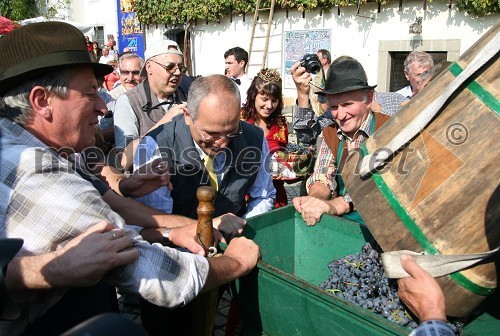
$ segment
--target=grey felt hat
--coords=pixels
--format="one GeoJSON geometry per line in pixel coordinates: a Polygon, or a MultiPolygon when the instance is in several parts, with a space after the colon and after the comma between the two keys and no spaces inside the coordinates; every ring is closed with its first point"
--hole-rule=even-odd
{"type": "Polygon", "coordinates": [[[341,57],[333,61],[329,69],[324,91],[318,92],[318,95],[335,94],[358,90],[361,89],[372,89],[376,87],[376,85],[372,86],[368,85],[366,74],[362,66],[358,61],[351,57],[341,56],[341,57]]]}

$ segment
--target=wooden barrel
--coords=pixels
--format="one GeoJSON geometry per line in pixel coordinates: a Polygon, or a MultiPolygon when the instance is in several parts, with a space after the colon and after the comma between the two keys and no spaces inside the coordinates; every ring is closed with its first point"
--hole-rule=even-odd
{"type": "MultiPolygon", "coordinates": [[[[398,132],[445,90],[448,85],[472,60],[500,30],[500,24],[491,29],[453,64],[436,78],[394,117],[381,127],[360,151],[350,154],[342,175],[354,203],[370,230],[384,251],[407,250],[447,255],[476,253],[489,251],[500,245],[500,213],[499,209],[500,153],[498,142],[500,138],[500,77],[500,64],[498,53],[454,93],[437,115],[402,151],[394,155],[384,169],[367,177],[361,177],[358,173],[360,158],[388,145],[398,132]]],[[[500,256],[472,268],[437,279],[445,294],[448,316],[466,316],[497,288],[497,276],[500,272],[500,256]]]]}

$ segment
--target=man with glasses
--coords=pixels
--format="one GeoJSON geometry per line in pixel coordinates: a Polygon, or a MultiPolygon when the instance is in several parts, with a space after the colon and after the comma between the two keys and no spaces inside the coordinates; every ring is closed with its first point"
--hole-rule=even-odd
{"type": "MultiPolygon", "coordinates": [[[[149,133],[142,139],[134,158],[135,167],[162,156],[170,169],[172,189],[162,187],[154,192],[139,199],[146,204],[164,211],[192,218],[198,218],[196,210],[198,203],[196,196],[197,189],[201,186],[212,185],[217,191],[215,202],[215,216],[230,213],[246,218],[272,210],[276,192],[269,172],[270,164],[269,149],[262,130],[248,123],[240,122],[240,100],[238,87],[231,79],[222,75],[211,75],[196,79],[190,87],[187,104],[182,115],[175,116],[171,121],[158,127],[149,133]]],[[[142,301],[141,308],[143,325],[150,335],[162,334],[167,330],[173,335],[185,335],[190,333],[183,328],[191,326],[194,321],[184,320],[185,316],[174,311],[162,309],[142,301]]],[[[146,231],[155,231],[160,242],[164,233],[159,229],[146,229],[146,231]]]]}
{"type": "Polygon", "coordinates": [[[119,85],[112,89],[109,93],[115,100],[121,95],[126,92],[134,88],[141,83],[143,79],[140,74],[141,70],[144,65],[144,60],[139,56],[133,53],[129,52],[121,55],[118,60],[118,67],[120,79],[120,85],[119,85]]]}
{"type": "MultiPolygon", "coordinates": [[[[93,62],[86,48],[84,36],[77,28],[62,22],[39,22],[19,28],[0,39],[0,162],[0,174],[0,238],[22,237],[25,242],[18,256],[29,257],[22,265],[28,268],[27,275],[36,276],[29,264],[39,255],[38,262],[56,263],[55,268],[74,274],[70,260],[86,258],[83,266],[94,270],[76,271],[85,276],[69,286],[87,285],[101,281],[103,270],[108,269],[104,277],[109,284],[136,293],[156,304],[168,307],[180,306],[194,299],[202,290],[209,291],[250,271],[258,260],[258,247],[252,241],[242,237],[232,239],[222,257],[207,259],[200,255],[186,253],[157,244],[150,244],[127,226],[125,219],[111,209],[92,184],[82,178],[67,157],[94,145],[98,116],[105,114],[106,106],[97,93],[98,87],[96,77],[102,77],[113,69],[107,65],[93,62]],[[78,236],[94,242],[95,259],[101,260],[104,265],[98,266],[91,257],[72,252],[69,258],[54,258],[53,253],[62,254],[78,236]],[[94,232],[111,231],[97,237],[88,230],[96,222],[103,223],[94,232]],[[22,50],[22,45],[34,45],[44,40],[44,47],[22,50]],[[109,259],[103,258],[100,246],[107,246],[109,259]],[[86,237],[79,236],[87,230],[86,237]],[[100,221],[112,223],[108,226],[100,221]]],[[[103,303],[109,293],[86,287],[71,295],[60,279],[48,278],[53,267],[49,263],[36,278],[22,284],[57,288],[16,293],[22,314],[15,321],[0,321],[0,335],[58,335],[83,319],[107,310],[103,303]]]]}
{"type": "Polygon", "coordinates": [[[139,75],[145,77],[144,81],[118,98],[115,107],[114,115],[115,129],[115,146],[121,148],[125,148],[129,142],[146,133],[157,125],[169,121],[173,116],[182,113],[183,103],[187,99],[184,93],[178,88],[186,68],[183,64],[183,55],[177,43],[170,40],[160,40],[152,43],[146,48],[145,55],[146,61],[139,75]]]}
{"type": "Polygon", "coordinates": [[[229,79],[221,75],[212,75],[196,79],[190,88],[187,105],[183,110],[183,114],[175,117],[168,123],[162,125],[147,134],[142,140],[134,156],[134,165],[138,167],[159,157],[166,159],[170,172],[173,189],[161,188],[154,192],[138,199],[150,206],[169,213],[181,214],[196,219],[196,190],[203,185],[213,185],[218,191],[218,196],[215,202],[216,214],[230,213],[247,218],[272,209],[275,192],[269,172],[269,149],[261,131],[240,121],[238,104],[239,94],[237,86],[229,79]],[[205,166],[206,157],[212,158],[214,174],[210,175],[205,166]],[[245,200],[245,195],[249,195],[248,205],[245,200]],[[218,177],[216,181],[210,181],[214,176],[218,177]]]}

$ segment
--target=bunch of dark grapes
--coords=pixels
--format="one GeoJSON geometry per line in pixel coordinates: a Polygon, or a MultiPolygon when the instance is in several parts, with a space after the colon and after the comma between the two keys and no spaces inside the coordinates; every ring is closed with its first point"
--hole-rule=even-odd
{"type": "MultiPolygon", "coordinates": [[[[338,297],[360,306],[384,317],[393,322],[410,329],[416,328],[417,324],[406,310],[399,298],[397,292],[397,281],[386,278],[382,265],[380,256],[381,250],[377,244],[373,242],[374,249],[370,243],[366,243],[362,248],[361,253],[347,255],[343,258],[331,262],[327,265],[332,273],[327,280],[320,285],[321,288],[332,293],[338,297]]],[[[462,319],[453,319],[450,323],[457,336],[462,334],[464,324],[462,319]]]]}
{"type": "Polygon", "coordinates": [[[375,313],[383,316],[389,320],[411,329],[417,328],[417,324],[405,310],[397,294],[397,282],[386,278],[385,274],[380,261],[379,252],[373,248],[370,243],[366,243],[363,247],[361,253],[347,255],[343,258],[330,262],[328,266],[332,273],[329,277],[327,281],[323,282],[320,287],[347,301],[358,305],[375,313]]]}
{"type": "Polygon", "coordinates": [[[285,150],[284,150],[286,154],[299,154],[297,155],[307,154],[311,152],[311,150],[310,146],[305,145],[301,145],[294,143],[288,143],[285,148],[285,150]]]}

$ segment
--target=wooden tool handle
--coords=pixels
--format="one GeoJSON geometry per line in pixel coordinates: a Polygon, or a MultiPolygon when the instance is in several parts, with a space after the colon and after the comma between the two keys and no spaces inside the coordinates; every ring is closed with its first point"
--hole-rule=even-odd
{"type": "Polygon", "coordinates": [[[216,193],[215,189],[210,186],[203,186],[198,188],[197,192],[197,196],[199,203],[197,210],[198,217],[197,228],[197,236],[205,250],[214,245],[214,241],[212,227],[213,229],[212,220],[215,212],[215,208],[213,203],[215,199],[216,193]]]}

